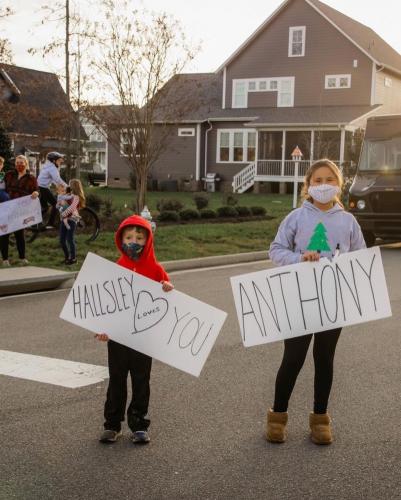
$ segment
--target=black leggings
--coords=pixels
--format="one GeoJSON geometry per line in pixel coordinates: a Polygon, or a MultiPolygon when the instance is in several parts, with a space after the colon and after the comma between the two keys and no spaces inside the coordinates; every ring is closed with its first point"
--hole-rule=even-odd
{"type": "Polygon", "coordinates": [[[128,374],[131,374],[132,392],[132,399],[127,410],[127,418],[130,429],[134,432],[140,430],[147,430],[150,424],[150,420],[147,415],[150,395],[150,385],[149,385],[152,361],[152,358],[148,356],[111,340],[108,340],[108,346],[109,384],[107,392],[107,397],[104,409],[104,418],[105,416],[104,428],[117,431],[121,430],[121,423],[124,419],[127,399],[127,382],[128,374]]]}
{"type": "MultiPolygon", "coordinates": [[[[341,332],[341,328],[321,332],[314,334],[313,354],[315,367],[314,388],[314,412],[321,414],[326,413],[333,377],[333,363],[336,346],[341,332]]],[[[285,347],[283,359],[277,374],[275,389],[274,411],[279,412],[286,412],[288,408],[288,403],[299,373],[304,363],[309,346],[313,334],[302,336],[284,340],[285,347]]]]}
{"type": "MultiPolygon", "coordinates": [[[[14,234],[15,239],[18,253],[20,259],[25,259],[25,240],[24,229],[20,229],[22,230],[15,231],[14,234]]],[[[0,236],[0,249],[3,260],[8,260],[9,252],[9,236],[11,235],[8,234],[0,236]]]]}

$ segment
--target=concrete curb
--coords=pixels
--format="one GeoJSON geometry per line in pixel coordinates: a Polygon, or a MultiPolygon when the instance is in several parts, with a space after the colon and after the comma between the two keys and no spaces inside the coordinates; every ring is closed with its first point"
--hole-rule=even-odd
{"type": "MultiPolygon", "coordinates": [[[[22,276],[19,278],[0,280],[0,297],[39,291],[71,288],[78,272],[63,272],[52,270],[43,269],[43,276],[27,277],[22,276]]],[[[262,261],[268,259],[267,251],[260,251],[256,252],[252,252],[188,259],[162,262],[163,267],[170,273],[178,271],[197,269],[250,262],[262,261]]],[[[22,268],[18,270],[21,275],[22,268]]]]}

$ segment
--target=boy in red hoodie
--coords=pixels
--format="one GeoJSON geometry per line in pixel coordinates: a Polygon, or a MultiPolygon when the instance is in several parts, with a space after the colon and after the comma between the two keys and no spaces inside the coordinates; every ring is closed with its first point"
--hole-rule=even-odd
{"type": "MultiPolygon", "coordinates": [[[[124,419],[127,396],[127,377],[130,372],[132,385],[132,400],[127,411],[127,418],[128,424],[133,433],[132,441],[137,444],[147,444],[150,440],[147,430],[151,422],[147,416],[149,402],[150,390],[149,386],[152,358],[135,350],[109,339],[106,333],[95,335],[99,341],[108,341],[108,362],[110,378],[104,410],[104,431],[99,439],[101,443],[113,443],[122,435],[121,428],[121,423],[124,419]]],[[[115,235],[115,242],[121,254],[117,264],[143,275],[162,284],[162,289],[166,292],[174,289],[166,272],[156,259],[153,246],[153,236],[150,223],[142,217],[135,215],[127,218],[121,223],[115,235]]]]}

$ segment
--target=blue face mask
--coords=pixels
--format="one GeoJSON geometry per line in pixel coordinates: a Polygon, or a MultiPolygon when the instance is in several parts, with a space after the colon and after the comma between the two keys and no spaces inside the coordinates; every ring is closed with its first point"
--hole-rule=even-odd
{"type": "Polygon", "coordinates": [[[125,254],[131,259],[136,260],[138,260],[142,251],[143,251],[144,245],[132,242],[127,244],[125,243],[122,244],[122,249],[125,254]]]}

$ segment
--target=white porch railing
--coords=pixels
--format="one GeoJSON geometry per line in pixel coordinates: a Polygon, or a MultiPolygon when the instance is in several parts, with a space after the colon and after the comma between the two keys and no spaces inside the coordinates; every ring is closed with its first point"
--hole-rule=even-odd
{"type": "MultiPolygon", "coordinates": [[[[295,161],[291,160],[257,160],[257,169],[256,176],[279,177],[293,177],[295,174],[295,161]]],[[[297,162],[299,163],[298,171],[298,176],[303,178],[305,174],[311,163],[311,160],[302,160],[297,162]]]]}
{"type": "MultiPolygon", "coordinates": [[[[233,192],[242,193],[254,185],[255,181],[268,182],[295,182],[293,181],[302,182],[307,170],[311,164],[311,160],[302,160],[298,161],[290,160],[258,160],[246,166],[234,176],[232,185],[233,187],[233,192]],[[298,163],[298,172],[295,180],[296,171],[296,163],[298,163]]],[[[338,166],[340,161],[335,161],[338,166]]]]}
{"type": "Polygon", "coordinates": [[[256,169],[256,162],[252,162],[254,163],[249,164],[237,174],[234,176],[232,185],[233,187],[233,192],[242,193],[251,187],[252,187],[255,181],[256,169]]]}

